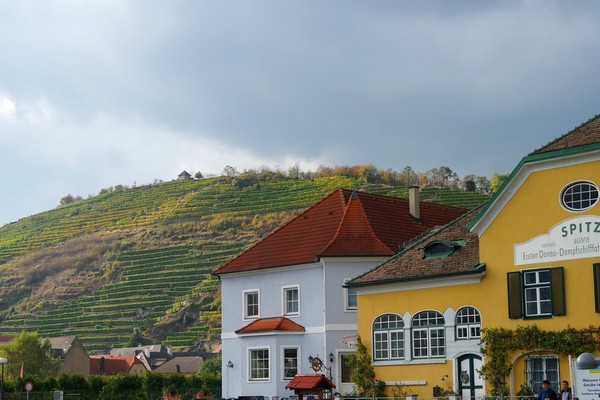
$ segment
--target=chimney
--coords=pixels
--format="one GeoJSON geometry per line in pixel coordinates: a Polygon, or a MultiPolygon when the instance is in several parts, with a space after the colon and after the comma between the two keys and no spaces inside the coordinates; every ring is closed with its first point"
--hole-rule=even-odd
{"type": "Polygon", "coordinates": [[[104,374],[105,372],[105,358],[103,357],[102,356],[99,360],[99,369],[101,374],[104,374]]]}
{"type": "Polygon", "coordinates": [[[420,197],[419,192],[420,186],[411,186],[407,189],[409,189],[409,211],[412,216],[416,219],[420,219],[420,197]]]}

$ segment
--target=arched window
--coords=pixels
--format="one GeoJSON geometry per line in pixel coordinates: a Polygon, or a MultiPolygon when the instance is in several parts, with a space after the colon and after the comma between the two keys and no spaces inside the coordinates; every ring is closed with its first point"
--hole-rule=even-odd
{"type": "Polygon", "coordinates": [[[456,315],[456,340],[464,340],[468,339],[481,338],[481,316],[477,309],[473,307],[464,307],[459,309],[456,315]]]}
{"type": "Polygon", "coordinates": [[[434,311],[423,311],[414,316],[412,322],[412,345],[414,358],[436,358],[445,356],[445,343],[444,318],[441,313],[434,311]]]}
{"type": "Polygon", "coordinates": [[[375,319],[373,326],[373,350],[374,360],[387,360],[402,359],[405,357],[404,350],[404,324],[402,319],[399,315],[393,314],[384,314],[375,319]]]}

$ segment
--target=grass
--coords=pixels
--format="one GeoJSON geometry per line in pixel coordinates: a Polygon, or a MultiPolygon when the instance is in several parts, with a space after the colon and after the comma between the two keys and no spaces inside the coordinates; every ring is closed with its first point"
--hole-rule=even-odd
{"type": "MultiPolygon", "coordinates": [[[[76,333],[91,352],[105,351],[114,346],[126,346],[135,328],[140,328],[148,338],[177,347],[199,346],[216,341],[220,332],[220,303],[217,280],[210,275],[211,271],[240,252],[302,209],[311,205],[339,187],[354,188],[386,195],[407,197],[407,188],[376,184],[367,184],[356,178],[336,176],[316,179],[284,179],[259,182],[241,188],[221,178],[168,182],[109,192],[24,218],[0,228],[0,335],[11,336],[24,330],[37,332],[47,337],[76,333]]],[[[444,189],[422,189],[421,199],[470,209],[487,200],[487,196],[444,189]]]]}

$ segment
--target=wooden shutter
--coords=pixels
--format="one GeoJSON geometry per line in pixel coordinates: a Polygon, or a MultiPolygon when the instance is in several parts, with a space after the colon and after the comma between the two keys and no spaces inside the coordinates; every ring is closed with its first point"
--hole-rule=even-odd
{"type": "Polygon", "coordinates": [[[514,319],[523,318],[523,313],[522,305],[523,301],[522,296],[521,272],[510,272],[507,274],[508,294],[508,306],[509,318],[514,319]]]}
{"type": "Polygon", "coordinates": [[[552,315],[565,315],[566,313],[565,295],[564,286],[564,270],[562,266],[557,268],[551,268],[551,279],[552,301],[552,315]]]}
{"type": "Polygon", "coordinates": [[[595,311],[600,314],[600,262],[599,264],[594,264],[593,267],[594,289],[595,297],[595,311]]]}

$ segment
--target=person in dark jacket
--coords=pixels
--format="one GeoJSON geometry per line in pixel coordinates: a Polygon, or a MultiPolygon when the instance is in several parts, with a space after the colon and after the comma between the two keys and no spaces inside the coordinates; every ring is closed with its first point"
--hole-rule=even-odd
{"type": "Polygon", "coordinates": [[[564,380],[561,383],[561,387],[560,391],[558,395],[558,400],[572,400],[572,392],[570,387],[568,381],[564,380]]]}
{"type": "Polygon", "coordinates": [[[539,394],[537,400],[558,400],[557,394],[556,393],[550,386],[550,381],[548,380],[544,380],[542,384],[542,389],[539,394]]]}

